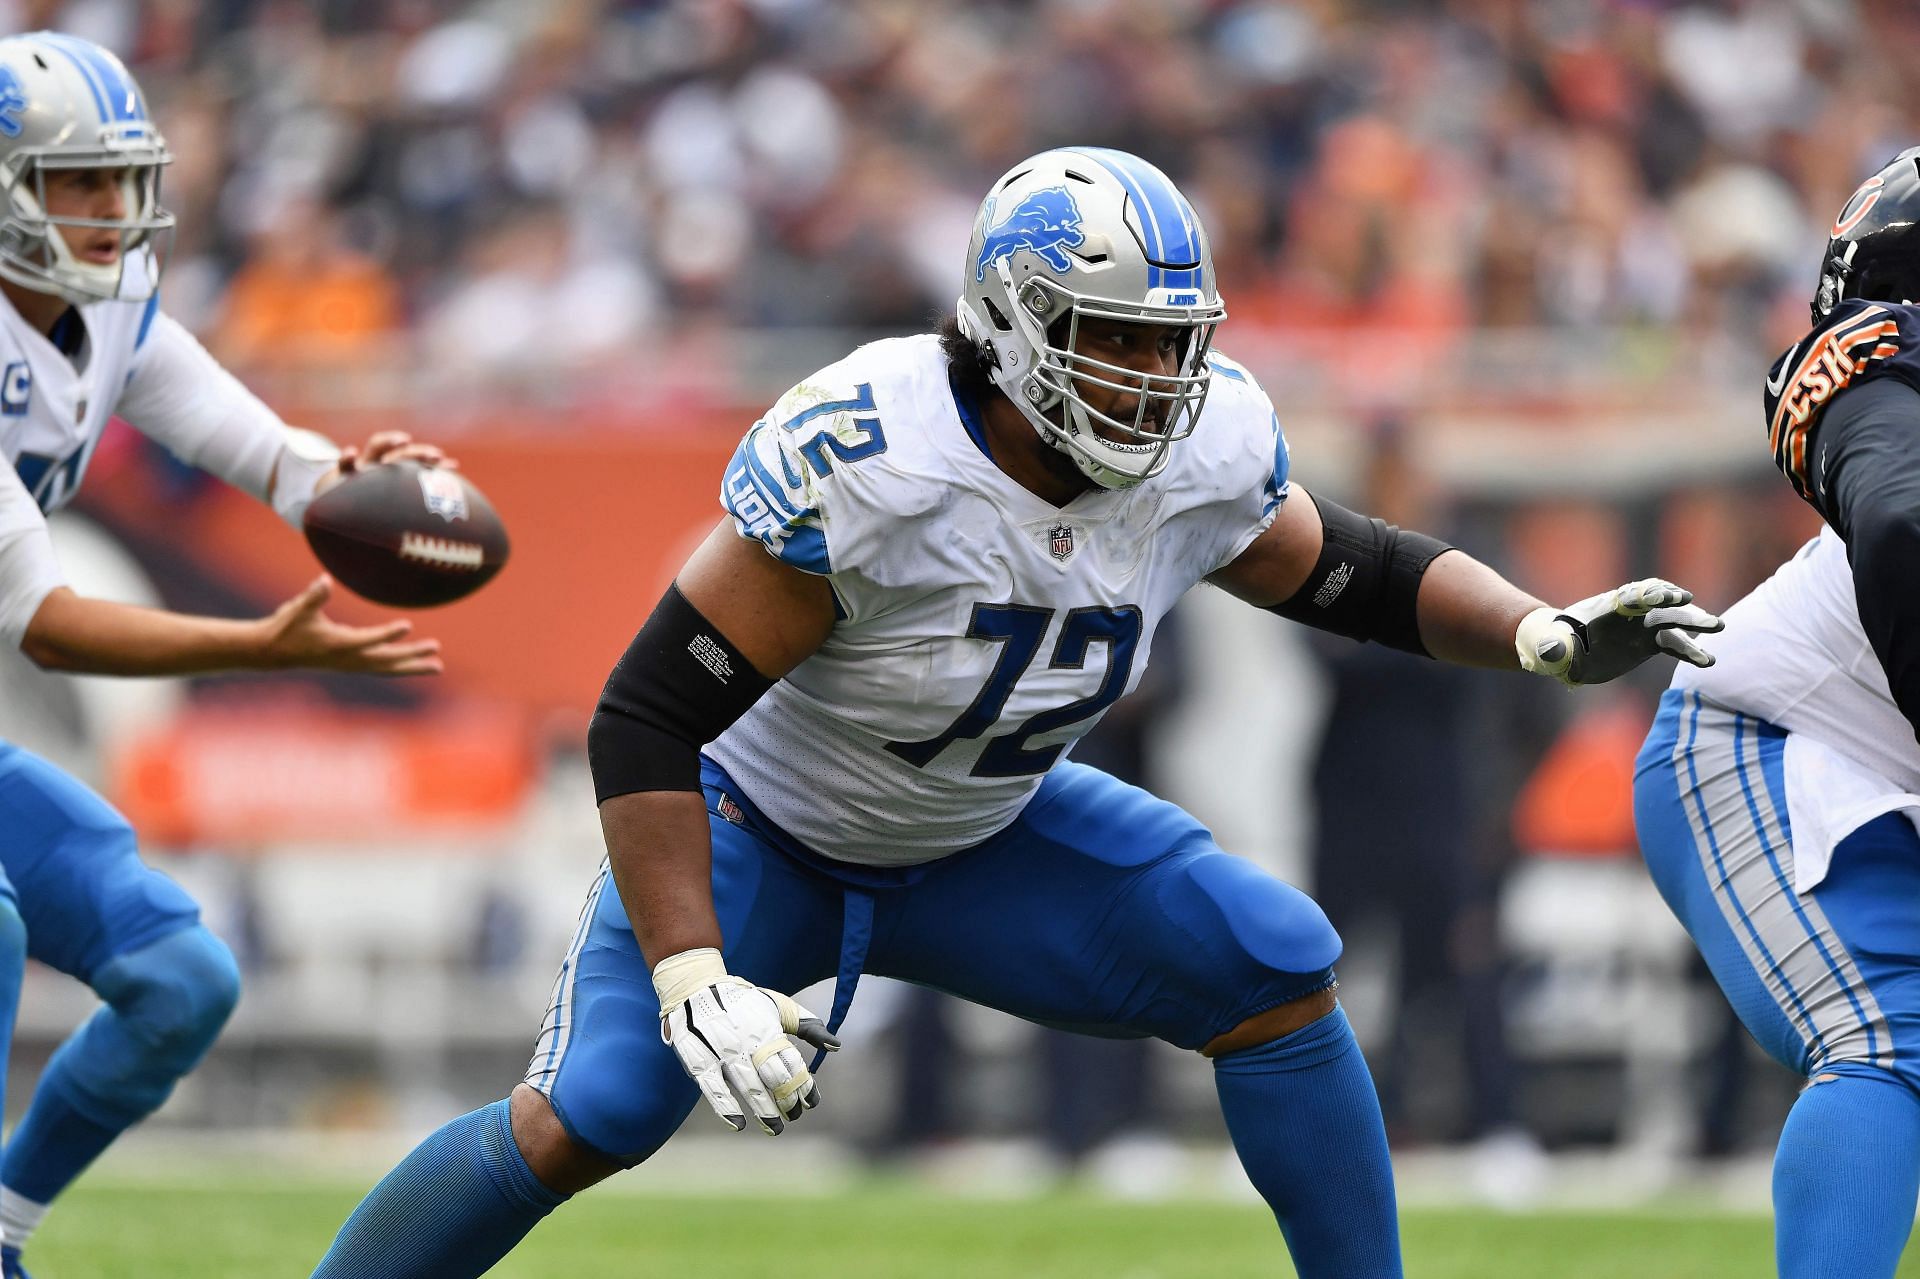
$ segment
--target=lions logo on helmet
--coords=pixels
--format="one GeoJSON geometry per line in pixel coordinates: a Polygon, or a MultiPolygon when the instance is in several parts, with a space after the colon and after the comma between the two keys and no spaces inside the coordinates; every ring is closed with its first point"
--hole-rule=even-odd
{"type": "Polygon", "coordinates": [[[1206,360],[1214,329],[1226,315],[1215,288],[1209,244],[1191,204],[1159,169],[1128,153],[1102,148],[1066,148],[1043,153],[1016,166],[991,189],[977,216],[957,315],[962,331],[991,352],[994,380],[1046,442],[1069,456],[1084,475],[1103,487],[1127,489],[1163,471],[1172,446],[1194,430],[1212,374],[1206,360]],[[1182,330],[1179,371],[1172,374],[1143,374],[1078,353],[1079,324],[1083,318],[1167,326],[1182,330]],[[1097,410],[1083,392],[1095,387],[1110,404],[1116,391],[1131,397],[1134,407],[1118,416],[1097,410]]]}
{"type": "Polygon", "coordinates": [[[17,76],[10,68],[0,66],[0,133],[8,137],[18,137],[22,130],[21,114],[29,104],[17,76]]]}
{"type": "MultiPolygon", "coordinates": [[[[975,268],[975,283],[983,282],[989,266],[1023,248],[1038,254],[1055,272],[1066,273],[1073,265],[1063,248],[1082,246],[1086,239],[1079,210],[1064,185],[1039,189],[1025,197],[1006,219],[992,226],[985,233],[975,268]]],[[[994,199],[989,196],[983,218],[992,220],[994,199]]]]}
{"type": "Polygon", "coordinates": [[[159,172],[172,158],[146,110],[144,97],[120,60],[100,46],[74,36],[44,31],[0,39],[0,276],[25,287],[59,296],[78,305],[108,299],[143,300],[157,287],[158,262],[142,262],[136,271],[126,269],[131,256],[174,222],[158,201],[159,172]],[[124,215],[106,221],[54,215],[48,212],[46,174],[53,170],[104,169],[119,175],[124,215]],[[121,231],[118,256],[113,262],[86,261],[74,256],[60,227],[111,227],[121,231]]]}

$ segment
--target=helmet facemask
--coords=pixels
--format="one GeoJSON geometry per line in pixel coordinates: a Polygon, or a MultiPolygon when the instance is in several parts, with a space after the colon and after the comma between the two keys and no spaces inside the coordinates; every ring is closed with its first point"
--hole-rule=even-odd
{"type": "Polygon", "coordinates": [[[1129,489],[1163,472],[1174,444],[1193,433],[1212,377],[1207,359],[1216,326],[1226,317],[1213,281],[1210,249],[1196,212],[1165,175],[1135,156],[1100,148],[1062,148],[1036,155],[1016,166],[993,186],[976,218],[957,315],[961,329],[990,355],[992,381],[1020,410],[1046,444],[1066,454],[1086,477],[1106,489],[1129,489]],[[1181,336],[1176,372],[1143,371],[1081,349],[1088,322],[1171,327],[1181,336]]]}
{"type": "Polygon", "coordinates": [[[159,172],[172,158],[149,124],[141,123],[122,140],[107,137],[99,147],[21,148],[8,157],[0,178],[0,275],[25,287],[58,295],[77,305],[111,299],[138,300],[147,295],[122,292],[128,256],[174,226],[174,216],[159,205],[159,172]],[[48,214],[47,175],[55,170],[99,169],[118,170],[124,216],[110,219],[48,214]],[[118,230],[121,235],[118,256],[113,263],[95,263],[76,258],[61,228],[118,230]]]}
{"type": "Polygon", "coordinates": [[[1166,465],[1172,445],[1192,434],[1212,380],[1206,357],[1222,308],[1156,307],[1078,296],[1047,278],[1030,277],[1019,293],[1018,319],[1035,352],[1035,363],[1025,380],[1026,390],[1012,397],[1046,441],[1067,454],[1085,475],[1104,488],[1129,488],[1160,473],[1166,465]],[[1183,335],[1178,371],[1171,374],[1148,373],[1104,361],[1079,351],[1083,319],[1178,327],[1183,335]],[[1120,417],[1104,412],[1087,399],[1084,390],[1135,398],[1133,412],[1120,417]]]}

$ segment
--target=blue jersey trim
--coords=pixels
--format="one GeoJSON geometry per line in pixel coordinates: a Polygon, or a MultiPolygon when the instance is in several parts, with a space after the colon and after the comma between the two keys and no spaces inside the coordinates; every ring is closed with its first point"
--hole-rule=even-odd
{"type": "Polygon", "coordinates": [[[788,498],[784,489],[765,467],[752,448],[750,441],[742,445],[739,454],[747,468],[749,476],[763,497],[782,514],[783,522],[790,523],[797,519],[816,513],[811,510],[803,511],[788,498]]]}
{"type": "Polygon", "coordinates": [[[782,538],[777,552],[780,559],[804,571],[823,576],[830,574],[832,570],[824,532],[816,526],[790,526],[782,538]]]}
{"type": "Polygon", "coordinates": [[[139,351],[147,339],[157,312],[159,300],[159,294],[157,288],[148,298],[136,336],[135,351],[139,351]]]}
{"type": "Polygon", "coordinates": [[[951,393],[961,422],[967,434],[984,457],[992,462],[993,456],[976,403],[961,388],[950,368],[948,379],[951,393]]]}

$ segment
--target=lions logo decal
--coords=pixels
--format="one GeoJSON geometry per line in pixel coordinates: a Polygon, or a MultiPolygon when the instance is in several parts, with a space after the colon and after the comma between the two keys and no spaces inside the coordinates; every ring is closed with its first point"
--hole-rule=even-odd
{"type": "Polygon", "coordinates": [[[30,105],[16,73],[9,67],[0,67],[0,133],[8,137],[17,137],[22,133],[23,125],[20,116],[30,105]]]}
{"type": "Polygon", "coordinates": [[[988,224],[976,265],[976,282],[983,282],[987,268],[1023,249],[1033,252],[1057,273],[1066,273],[1073,265],[1064,250],[1086,243],[1082,217],[1070,192],[1063,186],[1053,186],[1029,193],[1002,221],[994,222],[994,204],[990,199],[984,217],[988,224]]]}

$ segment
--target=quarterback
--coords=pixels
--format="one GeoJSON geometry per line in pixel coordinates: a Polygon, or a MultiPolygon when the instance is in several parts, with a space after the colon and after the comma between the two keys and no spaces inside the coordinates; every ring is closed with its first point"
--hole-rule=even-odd
{"type": "MultiPolygon", "coordinates": [[[[392,432],[344,452],[315,434],[287,428],[158,307],[155,239],[173,220],[158,204],[158,173],[170,157],[135,84],[111,53],[78,38],[43,32],[0,40],[0,462],[0,638],[46,669],[124,675],[173,675],[227,669],[305,667],[399,675],[440,670],[436,641],[407,639],[405,621],[361,629],[335,624],[322,611],[331,587],[324,576],[266,618],[244,621],[194,617],[86,598],[66,585],[44,518],[76,493],[107,421],[118,414],[178,455],[265,501],[293,525],[316,492],[359,464],[404,458],[441,462],[439,451],[392,432]]],[[[0,1159],[0,1274],[22,1279],[21,1250],[53,1199],[119,1134],[157,1108],[210,1045],[238,998],[238,975],[228,950],[200,924],[197,905],[172,881],[141,864],[127,821],[82,783],[0,737],[0,1079],[27,956],[87,982],[105,1004],[54,1053],[0,1159]]]]}
{"type": "Polygon", "coordinates": [[[1653,877],[1748,1029],[1771,1056],[1808,1080],[1783,1126],[1773,1170],[1777,1270],[1784,1279],[1884,1279],[1896,1273],[1920,1191],[1920,779],[1920,361],[1920,148],[1909,149],[1866,180],[1839,212],[1822,263],[1810,330],[1772,365],[1765,388],[1766,422],[1775,463],[1828,527],[1729,612],[1712,671],[1682,670],[1667,693],[1638,762],[1635,787],[1638,833],[1653,877]]]}
{"type": "Polygon", "coordinates": [[[1158,169],[1121,151],[1075,147],[1034,156],[993,185],[972,229],[957,316],[939,333],[874,342],[805,380],[749,430],[720,481],[724,516],[659,603],[610,677],[588,738],[608,857],[590,892],[525,1080],[507,1099],[447,1124],[382,1181],[348,1221],[316,1273],[332,1277],[481,1275],[570,1194],[650,1156],[702,1099],[730,1126],[778,1134],[820,1095],[798,1043],[826,1050],[863,972],[926,984],[1035,1021],[1106,1036],[1157,1036],[1210,1059],[1227,1125],[1251,1179],[1274,1211],[1302,1276],[1399,1276],[1399,1248],[1387,1146],[1373,1085],[1334,992],[1339,938],[1307,896],[1224,851],[1180,808],[1065,758],[1072,743],[1141,677],[1160,619],[1203,580],[1292,619],[1453,661],[1529,668],[1579,683],[1611,678],[1661,650],[1704,661],[1688,633],[1719,624],[1671,584],[1643,581],[1556,612],[1441,542],[1356,515],[1293,486],[1276,412],[1247,370],[1211,348],[1225,314],[1195,210],[1158,169]],[[784,993],[833,975],[839,984],[824,1022],[784,993]]]}

